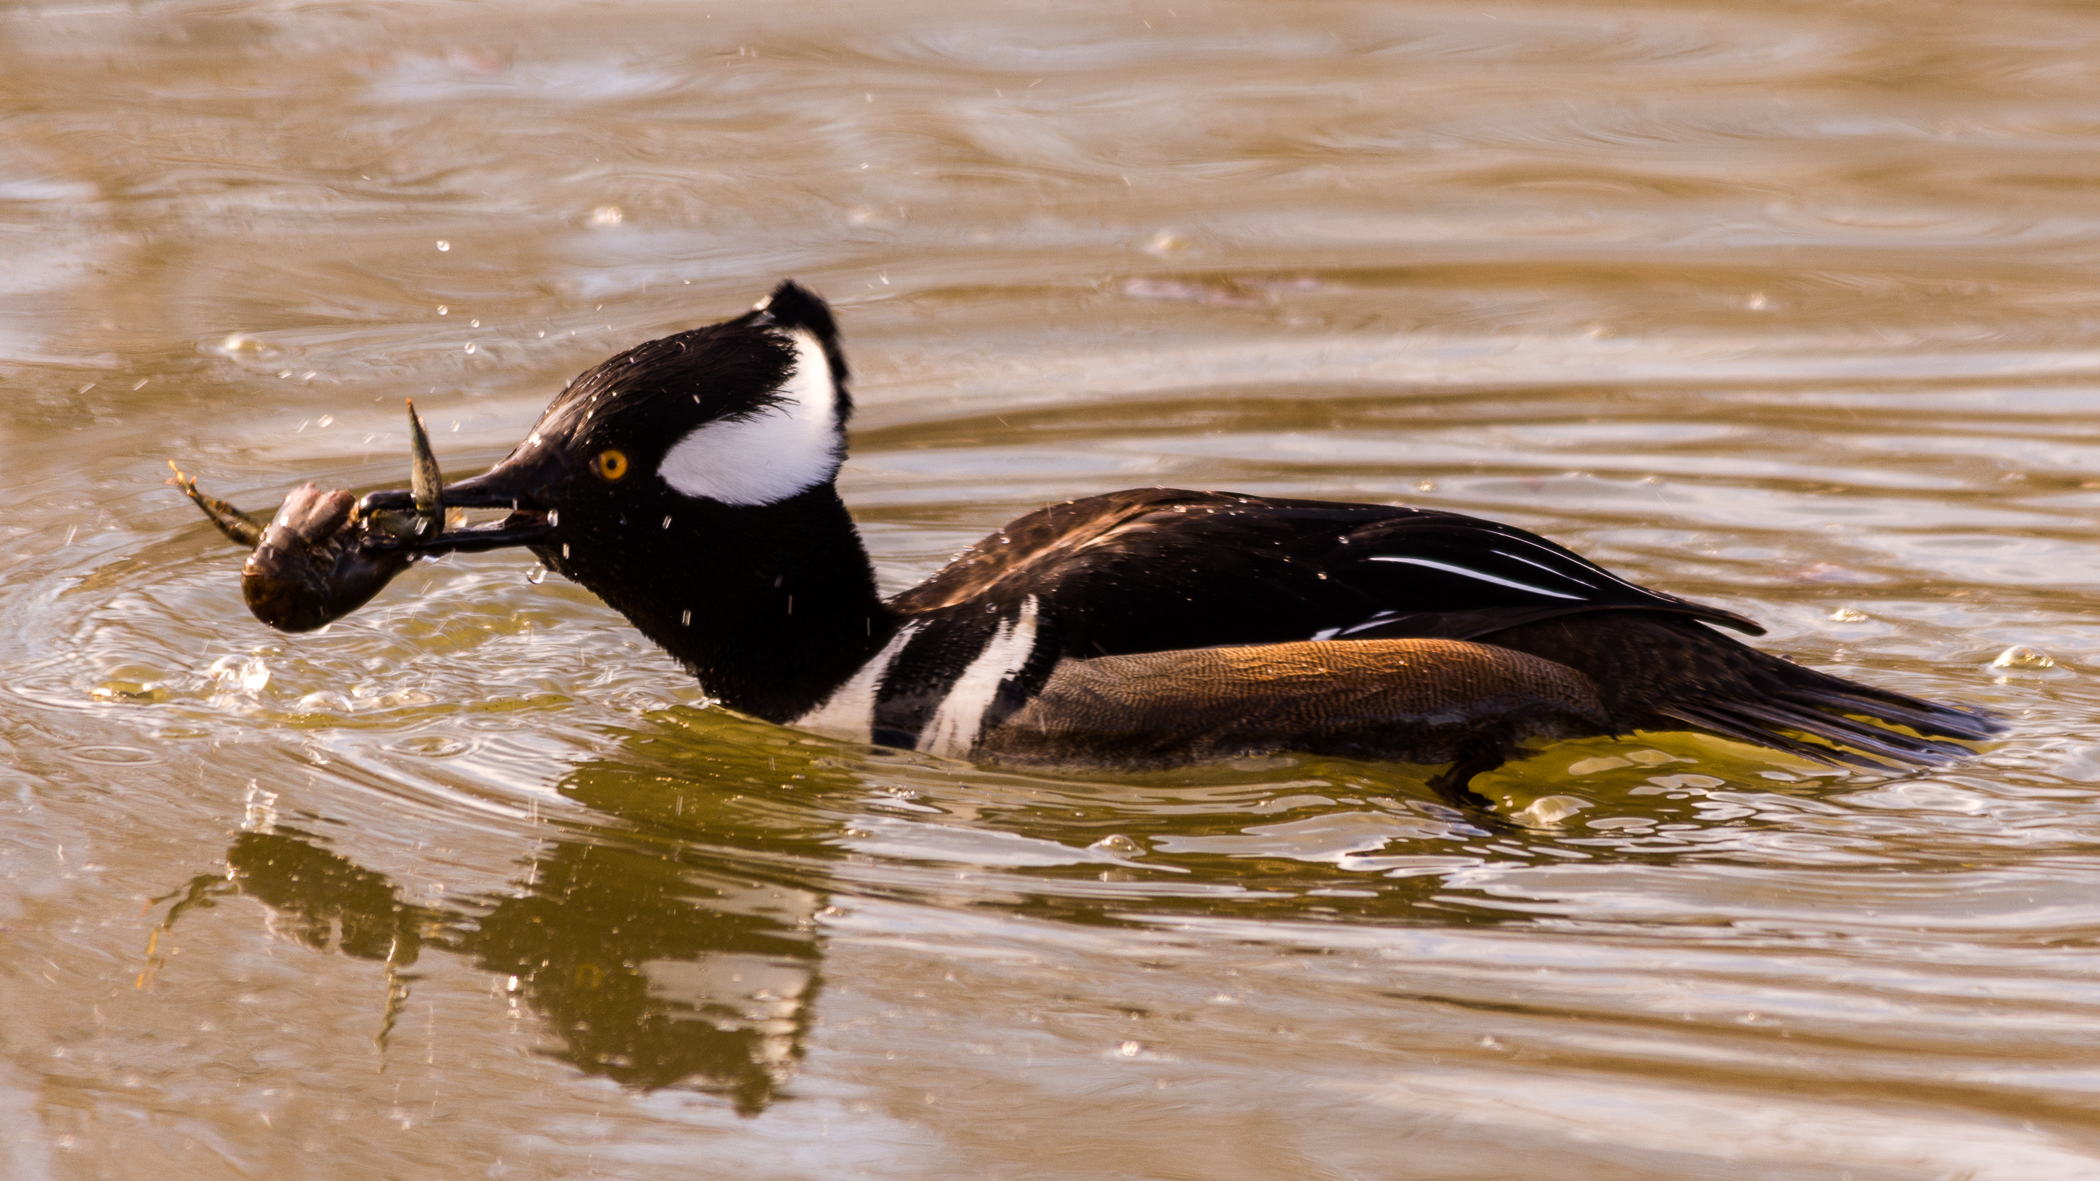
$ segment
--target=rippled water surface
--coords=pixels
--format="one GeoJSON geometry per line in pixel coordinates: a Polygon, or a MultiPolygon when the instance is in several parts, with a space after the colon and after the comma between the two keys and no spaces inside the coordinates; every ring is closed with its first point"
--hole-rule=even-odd
{"type": "Polygon", "coordinates": [[[600,5],[141,3],[0,7],[0,1177],[173,1178],[2075,1178],[2100,1173],[2100,528],[2100,15],[2059,3],[1658,4],[600,5]],[[2014,729],[1974,761],[1930,776],[1839,773],[1695,735],[1556,745],[1479,782],[1507,813],[1554,794],[1584,805],[1562,819],[1484,835],[1435,805],[1420,768],[1285,758],[1141,778],[1020,775],[822,741],[730,716],[593,597],[503,552],[422,565],[326,633],[286,638],[246,615],[232,551],[164,481],[171,457],[237,504],[265,510],[300,480],[364,489],[406,479],[401,396],[415,396],[455,474],[499,458],[568,376],[629,343],[734,314],[790,274],[838,305],[862,403],[843,489],[893,590],[1013,515],[1049,500],[1151,483],[1454,508],[1538,530],[1642,582],[1765,620],[1768,648],[1912,693],[1991,707],[2014,729]]]}

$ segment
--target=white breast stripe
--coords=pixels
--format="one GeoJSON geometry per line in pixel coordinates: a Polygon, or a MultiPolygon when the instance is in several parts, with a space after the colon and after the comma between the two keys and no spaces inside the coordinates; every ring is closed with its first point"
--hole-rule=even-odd
{"type": "Polygon", "coordinates": [[[977,657],[966,668],[943,699],[919,741],[918,748],[943,757],[962,758],[977,744],[986,714],[1002,681],[1019,673],[1032,655],[1037,639],[1038,602],[1034,595],[1025,600],[1016,620],[1003,621],[977,657]]]}
{"type": "Polygon", "coordinates": [[[874,707],[881,682],[891,664],[922,625],[915,622],[904,625],[884,647],[824,702],[809,712],[787,723],[791,727],[857,742],[871,742],[874,707]]]}
{"type": "Polygon", "coordinates": [[[779,502],[834,477],[843,449],[837,421],[837,393],[822,346],[810,332],[798,330],[789,333],[795,355],[795,369],[778,391],[780,402],[747,418],[712,422],[693,430],[671,448],[658,469],[668,485],[687,496],[714,498],[727,504],[754,506],[779,502]]]}
{"type": "Polygon", "coordinates": [[[1426,559],[1392,555],[1373,555],[1367,560],[1408,564],[1430,568],[1510,588],[1560,599],[1580,600],[1580,596],[1553,591],[1477,571],[1426,559]]]}

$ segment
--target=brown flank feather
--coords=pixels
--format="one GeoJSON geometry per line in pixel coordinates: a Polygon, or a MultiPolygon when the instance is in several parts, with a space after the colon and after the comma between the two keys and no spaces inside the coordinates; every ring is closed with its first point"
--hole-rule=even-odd
{"type": "Polygon", "coordinates": [[[1289,750],[1317,754],[1435,764],[1494,753],[1497,763],[1524,742],[1598,733],[1610,727],[1596,684],[1580,672],[1539,657],[1489,645],[1445,640],[1312,641],[1308,642],[1166,651],[1069,661],[1059,666],[1040,693],[984,737],[978,753],[1003,763],[1042,766],[1074,765],[1143,769],[1289,750]]]}

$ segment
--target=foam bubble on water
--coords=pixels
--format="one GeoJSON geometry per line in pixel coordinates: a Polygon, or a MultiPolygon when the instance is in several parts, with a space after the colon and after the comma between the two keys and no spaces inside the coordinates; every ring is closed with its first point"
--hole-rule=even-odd
{"type": "Polygon", "coordinates": [[[1634,763],[1652,767],[1678,762],[1697,762],[1690,757],[1672,755],[1662,751],[1651,749],[1644,749],[1628,752],[1625,757],[1634,763]]]}
{"type": "Polygon", "coordinates": [[[294,711],[300,714],[315,715],[335,714],[340,715],[352,713],[354,708],[350,700],[341,693],[331,690],[322,690],[309,693],[299,699],[294,706],[294,711]]]}
{"type": "Polygon", "coordinates": [[[168,687],[156,680],[140,680],[117,678],[103,682],[90,690],[89,699],[100,702],[154,703],[166,700],[169,696],[168,687]]]}
{"type": "Polygon", "coordinates": [[[1143,856],[1147,850],[1134,839],[1124,834],[1112,834],[1089,845],[1090,850],[1107,853],[1119,857],[1130,857],[1143,856]]]}
{"type": "Polygon", "coordinates": [[[2032,647],[2016,645],[2003,650],[1991,663],[1991,667],[2003,669],[2037,670],[2055,667],[2055,661],[2047,653],[2032,647]]]}
{"type": "Polygon", "coordinates": [[[1148,242],[1141,247],[1145,252],[1157,256],[1164,256],[1186,252],[1193,244],[1188,236],[1172,228],[1160,229],[1148,242]]]}
{"type": "Polygon", "coordinates": [[[254,355],[259,356],[271,354],[278,351],[266,341],[245,333],[235,332],[222,339],[212,350],[224,355],[229,356],[254,355]]]}
{"type": "Polygon", "coordinates": [[[1535,827],[1556,827],[1564,820],[1592,806],[1589,802],[1569,795],[1551,795],[1536,799],[1529,805],[1513,814],[1511,818],[1524,825],[1535,827]]]}

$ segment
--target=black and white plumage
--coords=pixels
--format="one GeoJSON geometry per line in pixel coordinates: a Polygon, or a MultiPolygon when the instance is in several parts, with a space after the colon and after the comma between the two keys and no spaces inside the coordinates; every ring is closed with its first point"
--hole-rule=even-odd
{"type": "MultiPolygon", "coordinates": [[[[580,375],[552,404],[525,442],[486,474],[445,488],[446,505],[513,508],[500,525],[399,543],[422,552],[528,544],[552,568],[594,591],[685,664],[726,705],[782,725],[952,757],[1136,767],[1282,748],[1454,764],[1459,783],[1531,739],[1695,728],[1825,761],[1901,766],[1946,762],[1998,729],[1988,718],[1808,670],[1726,638],[1709,625],[1762,635],[1749,618],[1633,585],[1546,539],[1494,522],[1431,510],[1154,488],[1127,490],[1046,507],[1016,519],[919,585],[883,601],[857,531],[834,487],[852,404],[835,322],[820,298],[788,282],[750,314],[637,346],[580,375]]],[[[404,493],[372,493],[365,508],[402,508],[404,493]]]]}

